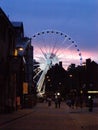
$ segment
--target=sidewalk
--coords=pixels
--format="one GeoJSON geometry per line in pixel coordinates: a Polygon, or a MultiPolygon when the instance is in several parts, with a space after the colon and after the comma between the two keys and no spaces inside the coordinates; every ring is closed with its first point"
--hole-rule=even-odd
{"type": "MultiPolygon", "coordinates": [[[[89,123],[95,126],[95,122],[97,124],[96,122],[98,122],[97,120],[98,114],[98,107],[94,107],[93,110],[93,112],[89,112],[87,107],[83,107],[82,110],[80,108],[76,109],[72,109],[64,103],[62,103],[60,110],[59,108],[55,108],[55,105],[53,104],[49,107],[47,103],[38,103],[36,106],[31,109],[21,109],[12,113],[6,114],[4,114],[0,115],[0,127],[1,127],[6,124],[11,122],[20,118],[22,120],[21,118],[25,116],[30,115],[30,116],[33,115],[32,118],[34,118],[35,120],[32,119],[33,124],[34,123],[38,122],[39,124],[39,120],[42,116],[43,121],[42,119],[40,122],[44,123],[44,117],[45,119],[45,123],[49,118],[49,121],[51,116],[53,120],[54,119],[58,117],[59,122],[58,123],[60,122],[60,119],[64,121],[66,118],[66,122],[64,123],[70,123],[70,121],[74,123],[75,125],[79,127],[81,126],[85,127],[83,126],[87,127],[85,128],[89,127],[89,123]],[[58,115],[55,114],[57,113],[58,115]]],[[[62,122],[61,123],[62,125],[62,122]]]]}
{"type": "Polygon", "coordinates": [[[34,110],[34,108],[30,108],[32,109],[21,109],[11,113],[5,114],[1,114],[0,117],[0,126],[1,126],[10,122],[19,118],[21,118],[33,112],[34,110]]]}

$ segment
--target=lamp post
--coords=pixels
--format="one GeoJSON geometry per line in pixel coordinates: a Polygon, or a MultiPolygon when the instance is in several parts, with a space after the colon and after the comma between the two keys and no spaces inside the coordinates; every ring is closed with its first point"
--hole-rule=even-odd
{"type": "Polygon", "coordinates": [[[69,76],[70,78],[71,90],[73,89],[73,75],[71,73],[69,76]]]}

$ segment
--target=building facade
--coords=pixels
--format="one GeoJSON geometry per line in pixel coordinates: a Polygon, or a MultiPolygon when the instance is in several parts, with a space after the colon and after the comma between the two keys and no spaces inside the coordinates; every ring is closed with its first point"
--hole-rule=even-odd
{"type": "Polygon", "coordinates": [[[11,112],[23,106],[24,99],[24,95],[23,84],[26,83],[28,84],[28,94],[32,93],[31,92],[33,80],[33,48],[31,44],[31,39],[29,38],[25,38],[24,36],[24,32],[23,23],[21,22],[11,22],[6,15],[2,9],[0,7],[0,113],[11,112]]]}
{"type": "Polygon", "coordinates": [[[10,94],[12,90],[11,91],[10,85],[9,78],[10,80],[9,69],[9,59],[10,55],[13,55],[15,46],[15,32],[13,27],[7,16],[5,14],[1,8],[0,9],[0,112],[4,112],[8,111],[9,107],[8,109],[8,103],[10,107],[11,105],[12,107],[12,101],[11,103],[10,98],[12,98],[10,94]]]}

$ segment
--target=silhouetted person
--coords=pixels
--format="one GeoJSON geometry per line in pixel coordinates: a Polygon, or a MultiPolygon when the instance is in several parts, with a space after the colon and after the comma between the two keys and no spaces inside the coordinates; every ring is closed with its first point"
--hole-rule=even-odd
{"type": "Polygon", "coordinates": [[[72,109],[74,109],[75,101],[72,97],[71,102],[72,109]]]}
{"type": "Polygon", "coordinates": [[[51,98],[49,96],[47,100],[48,100],[48,106],[51,106],[51,98]]]}
{"type": "Polygon", "coordinates": [[[55,97],[55,108],[57,108],[58,104],[58,99],[59,98],[55,97]]]}
{"type": "Polygon", "coordinates": [[[61,98],[59,96],[58,98],[58,106],[60,109],[61,102],[61,98]]]}
{"type": "Polygon", "coordinates": [[[88,102],[89,112],[92,112],[93,110],[93,99],[91,97],[88,102]]]}

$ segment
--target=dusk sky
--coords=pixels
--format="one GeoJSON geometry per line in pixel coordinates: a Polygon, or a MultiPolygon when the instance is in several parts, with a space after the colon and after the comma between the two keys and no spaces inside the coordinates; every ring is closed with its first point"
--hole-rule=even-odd
{"type": "Polygon", "coordinates": [[[25,36],[32,37],[36,32],[40,32],[46,29],[48,29],[57,30],[69,35],[70,37],[76,41],[81,51],[83,59],[90,58],[98,63],[98,37],[98,0],[0,0],[0,5],[3,10],[8,17],[9,17],[10,21],[22,21],[24,25],[24,28],[25,36]]]}

